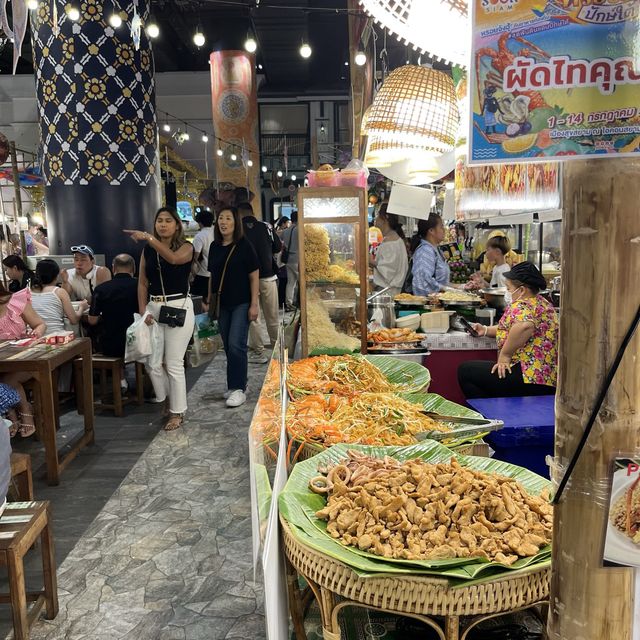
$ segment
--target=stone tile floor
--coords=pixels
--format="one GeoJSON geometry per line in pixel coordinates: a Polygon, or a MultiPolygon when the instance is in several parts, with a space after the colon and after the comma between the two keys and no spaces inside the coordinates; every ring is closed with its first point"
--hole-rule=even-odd
{"type": "MultiPolygon", "coordinates": [[[[82,520],[86,505],[104,504],[79,540],[63,539],[63,546],[75,545],[58,568],[60,612],[55,621],[42,620],[32,627],[32,640],[114,640],[119,639],[180,640],[252,638],[258,640],[265,637],[261,587],[253,582],[247,430],[267,366],[250,366],[250,388],[248,404],[234,410],[226,409],[223,402],[225,360],[223,353],[205,370],[190,391],[188,421],[182,429],[171,433],[162,432],[155,405],[142,406],[132,417],[120,419],[127,425],[106,443],[101,437],[102,425],[110,418],[97,418],[97,447],[104,447],[103,454],[89,465],[84,460],[92,450],[74,460],[63,476],[61,486],[35,492],[38,499],[48,497],[42,494],[58,492],[54,505],[54,514],[62,510],[68,517],[82,520]],[[122,484],[114,486],[114,477],[124,477],[122,484]],[[147,439],[156,434],[144,452],[147,439]],[[131,469],[132,457],[138,458],[131,469]]],[[[57,521],[54,531],[59,561],[61,540],[57,521]]],[[[79,418],[71,413],[63,419],[77,423],[79,418]]],[[[36,551],[30,559],[35,568],[39,559],[36,551]]]]}

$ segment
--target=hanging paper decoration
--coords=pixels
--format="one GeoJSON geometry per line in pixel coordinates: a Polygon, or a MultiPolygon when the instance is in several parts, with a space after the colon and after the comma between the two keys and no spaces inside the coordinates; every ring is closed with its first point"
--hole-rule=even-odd
{"type": "Polygon", "coordinates": [[[131,22],[131,35],[134,46],[136,51],[138,51],[140,47],[141,34],[142,26],[142,21],[138,13],[137,8],[137,1],[134,5],[134,11],[133,16],[131,22]]]}
{"type": "Polygon", "coordinates": [[[9,40],[13,40],[14,36],[13,32],[9,25],[8,21],[8,17],[6,9],[7,0],[1,0],[0,5],[0,24],[6,36],[9,40]]]}
{"type": "MultiPolygon", "coordinates": [[[[28,16],[28,11],[25,0],[17,0],[12,3],[13,29],[12,35],[13,39],[13,74],[15,75],[17,67],[18,61],[21,55],[21,50],[26,32],[28,16]]],[[[3,3],[2,11],[3,15],[2,22],[3,26],[8,22],[6,14],[6,4],[3,3]]]]}
{"type": "Polygon", "coordinates": [[[58,15],[57,0],[52,0],[52,34],[56,37],[58,37],[60,30],[58,15]]]}
{"type": "Polygon", "coordinates": [[[289,174],[288,173],[288,150],[287,137],[285,133],[284,140],[284,148],[283,157],[284,161],[285,175],[289,174]]]}

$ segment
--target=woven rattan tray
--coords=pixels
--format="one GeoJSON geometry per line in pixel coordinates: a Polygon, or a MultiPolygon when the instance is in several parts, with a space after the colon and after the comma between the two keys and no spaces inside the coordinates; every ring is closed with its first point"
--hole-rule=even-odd
{"type": "MultiPolygon", "coordinates": [[[[346,565],[308,547],[296,539],[285,520],[281,517],[285,554],[290,567],[306,579],[318,602],[322,614],[324,640],[341,640],[338,613],[347,606],[360,606],[415,617],[432,627],[441,640],[464,640],[471,629],[487,618],[539,605],[546,605],[549,592],[550,567],[532,567],[479,584],[454,589],[446,579],[415,575],[382,575],[365,578],[359,576],[346,565]],[[460,623],[460,616],[465,616],[464,627],[460,623]],[[444,622],[433,617],[444,617],[444,622]]],[[[295,625],[302,612],[295,605],[291,607],[295,625]]],[[[291,594],[298,606],[303,599],[291,594]]],[[[295,590],[291,578],[289,584],[290,590],[295,590]]]]}

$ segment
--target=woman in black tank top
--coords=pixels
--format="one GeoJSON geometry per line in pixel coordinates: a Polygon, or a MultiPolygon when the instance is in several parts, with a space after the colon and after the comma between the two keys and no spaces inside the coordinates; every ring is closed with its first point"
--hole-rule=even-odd
{"type": "Polygon", "coordinates": [[[147,367],[156,395],[156,402],[165,402],[165,415],[169,418],[164,430],[174,430],[182,425],[187,407],[186,384],[184,369],[184,356],[194,329],[193,305],[189,295],[189,280],[194,247],[185,239],[182,222],[176,212],[168,207],[163,207],[156,212],[153,234],[136,230],[124,230],[136,241],[143,241],[147,243],[143,250],[140,261],[138,288],[138,305],[141,316],[147,313],[146,323],[150,325],[157,321],[162,306],[170,306],[187,310],[183,327],[158,324],[164,344],[162,363],[153,362],[147,367]]]}

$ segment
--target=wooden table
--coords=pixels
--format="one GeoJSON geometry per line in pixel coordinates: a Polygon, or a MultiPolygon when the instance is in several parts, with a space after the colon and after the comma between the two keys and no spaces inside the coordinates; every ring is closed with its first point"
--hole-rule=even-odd
{"type": "Polygon", "coordinates": [[[66,345],[52,346],[41,344],[29,347],[15,347],[6,342],[0,343],[0,374],[5,373],[26,372],[32,375],[37,385],[39,393],[40,411],[42,419],[38,427],[45,451],[48,485],[59,485],[60,474],[75,457],[83,447],[94,442],[93,384],[77,384],[75,388],[83,390],[84,422],[84,432],[74,443],[63,458],[59,454],[56,439],[58,408],[57,370],[62,366],[77,359],[82,359],[82,366],[77,373],[85,380],[92,381],[92,366],[91,341],[87,338],[77,338],[66,345]]]}

